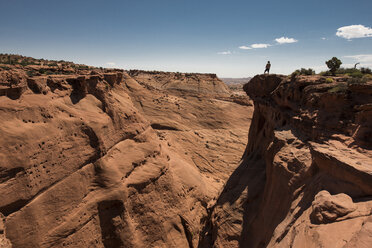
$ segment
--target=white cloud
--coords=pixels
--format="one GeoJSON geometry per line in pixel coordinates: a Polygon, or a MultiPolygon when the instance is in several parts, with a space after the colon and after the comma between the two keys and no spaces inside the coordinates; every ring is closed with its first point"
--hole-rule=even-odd
{"type": "MultiPolygon", "coordinates": [[[[372,67],[372,54],[361,54],[357,55],[343,56],[346,58],[350,58],[357,62],[361,64],[358,66],[365,67],[372,67]]],[[[343,64],[343,66],[347,67],[347,66],[343,64]]],[[[355,65],[353,64],[351,67],[352,67],[355,65]]]]}
{"type": "Polygon", "coordinates": [[[328,39],[324,37],[320,38],[323,40],[327,40],[328,39]]]}
{"type": "Polygon", "coordinates": [[[266,48],[272,45],[268,44],[253,44],[252,43],[251,48],[266,48]]]}
{"type": "Polygon", "coordinates": [[[295,43],[299,41],[293,38],[283,37],[279,37],[281,38],[276,38],[275,41],[280,44],[293,43],[295,43]]]}
{"type": "Polygon", "coordinates": [[[351,58],[359,62],[364,63],[372,63],[372,54],[359,54],[361,55],[357,55],[343,56],[346,58],[351,58]]]}
{"type": "Polygon", "coordinates": [[[223,55],[228,55],[232,54],[231,51],[222,51],[224,52],[219,52],[216,54],[223,55]]]}
{"type": "Polygon", "coordinates": [[[366,27],[363,25],[350,25],[348,26],[344,26],[337,29],[336,35],[343,38],[347,39],[360,38],[368,37],[372,37],[372,28],[368,27],[366,27]]]}
{"type": "Polygon", "coordinates": [[[257,49],[262,48],[266,48],[272,45],[268,44],[253,44],[249,46],[240,46],[239,48],[244,50],[257,49]]]}
{"type": "Polygon", "coordinates": [[[108,66],[112,66],[111,67],[116,65],[116,63],[114,62],[108,62],[106,63],[108,66]]]}
{"type": "Polygon", "coordinates": [[[245,46],[240,46],[239,48],[244,50],[248,50],[253,49],[251,47],[245,46]]]}

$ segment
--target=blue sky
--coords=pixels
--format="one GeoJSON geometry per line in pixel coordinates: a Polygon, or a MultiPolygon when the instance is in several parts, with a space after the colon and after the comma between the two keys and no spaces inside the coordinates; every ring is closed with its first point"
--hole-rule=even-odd
{"type": "Polygon", "coordinates": [[[257,1],[190,0],[186,1],[172,0],[105,0],[73,0],[58,1],[54,0],[0,0],[0,52],[20,54],[37,58],[60,59],[97,66],[136,69],[193,72],[212,72],[221,77],[247,77],[263,72],[267,60],[271,60],[273,73],[287,74],[301,67],[312,67],[318,72],[326,69],[324,61],[334,56],[340,58],[347,67],[359,61],[364,66],[372,67],[372,0],[306,1],[279,1],[275,0],[257,1]]]}

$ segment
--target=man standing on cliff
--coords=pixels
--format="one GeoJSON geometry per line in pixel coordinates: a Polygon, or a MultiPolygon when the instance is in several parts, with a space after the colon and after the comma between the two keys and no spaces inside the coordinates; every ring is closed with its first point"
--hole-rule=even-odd
{"type": "Polygon", "coordinates": [[[264,75],[267,71],[268,75],[271,67],[270,61],[268,61],[266,65],[266,70],[265,68],[264,75]]]}

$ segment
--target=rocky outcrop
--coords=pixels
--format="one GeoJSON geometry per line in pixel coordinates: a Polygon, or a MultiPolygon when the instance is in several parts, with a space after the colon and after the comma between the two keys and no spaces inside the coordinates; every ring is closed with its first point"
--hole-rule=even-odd
{"type": "Polygon", "coordinates": [[[26,72],[21,71],[13,72],[0,70],[0,96],[5,96],[11,99],[18,99],[27,89],[27,77],[25,73],[26,72]]]}
{"type": "Polygon", "coordinates": [[[6,70],[0,82],[7,93],[12,87],[23,86],[24,90],[16,97],[6,93],[0,96],[0,209],[0,247],[197,247],[209,211],[229,175],[236,167],[246,144],[247,128],[250,122],[249,107],[220,99],[194,94],[173,95],[168,91],[139,83],[123,71],[104,72],[100,71],[76,75],[48,75],[28,77],[19,70],[6,70]]]}
{"type": "Polygon", "coordinates": [[[372,82],[357,84],[347,83],[347,78],[335,78],[331,80],[318,76],[290,78],[278,75],[258,75],[243,87],[254,102],[254,112],[249,134],[248,144],[241,163],[228,180],[216,203],[211,209],[209,226],[206,226],[202,242],[204,247],[368,247],[372,241],[371,217],[372,201],[372,129],[371,122],[372,82]]]}

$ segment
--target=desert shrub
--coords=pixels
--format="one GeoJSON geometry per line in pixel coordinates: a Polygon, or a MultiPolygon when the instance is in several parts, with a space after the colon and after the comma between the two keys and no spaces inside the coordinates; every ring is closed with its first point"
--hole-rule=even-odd
{"type": "Polygon", "coordinates": [[[363,78],[354,77],[350,78],[349,78],[347,82],[349,84],[363,84],[367,82],[367,78],[363,78]]]}
{"type": "Polygon", "coordinates": [[[333,58],[325,62],[327,66],[330,70],[330,73],[331,71],[332,75],[335,75],[336,71],[339,69],[341,64],[342,64],[341,59],[340,61],[337,57],[333,57],[333,58]]]}
{"type": "Polygon", "coordinates": [[[354,78],[362,78],[363,77],[363,73],[361,71],[357,70],[351,73],[347,73],[346,75],[347,75],[354,78]]]}
{"type": "Polygon", "coordinates": [[[324,76],[331,76],[332,75],[331,72],[327,71],[323,71],[319,73],[319,75],[324,76]]]}
{"type": "Polygon", "coordinates": [[[340,75],[349,74],[357,72],[359,72],[359,70],[358,69],[350,68],[344,68],[340,67],[342,68],[337,69],[336,74],[340,75]]]}
{"type": "Polygon", "coordinates": [[[25,66],[29,65],[28,61],[23,60],[19,63],[23,66],[25,66]]]}
{"type": "Polygon", "coordinates": [[[346,92],[347,90],[347,85],[344,83],[340,83],[342,84],[339,84],[332,88],[328,90],[329,93],[333,93],[346,92]]]}
{"type": "Polygon", "coordinates": [[[366,74],[372,74],[372,70],[369,68],[361,67],[363,68],[360,68],[361,73],[366,74]]]}
{"type": "Polygon", "coordinates": [[[310,68],[306,69],[304,68],[300,68],[302,69],[299,69],[293,72],[292,75],[314,75],[315,73],[315,71],[314,70],[310,68]]]}
{"type": "Polygon", "coordinates": [[[332,83],[335,81],[331,78],[326,78],[325,82],[328,83],[332,83]]]}
{"type": "Polygon", "coordinates": [[[73,71],[60,71],[57,73],[55,71],[54,74],[59,74],[58,73],[62,74],[66,75],[70,75],[74,73],[73,71]]]}
{"type": "Polygon", "coordinates": [[[89,67],[84,65],[78,65],[78,69],[89,69],[89,67]]]}
{"type": "Polygon", "coordinates": [[[10,67],[6,66],[0,66],[0,68],[6,70],[10,70],[10,67]]]}
{"type": "Polygon", "coordinates": [[[364,80],[368,81],[372,81],[372,74],[365,74],[363,77],[364,80]]]}
{"type": "MultiPolygon", "coordinates": [[[[335,75],[339,76],[343,76],[345,75],[356,78],[361,78],[366,74],[372,74],[372,73],[370,68],[363,68],[363,66],[360,70],[355,68],[339,68],[335,73],[335,75]]],[[[329,71],[325,72],[321,72],[320,75],[325,76],[330,76],[332,73],[329,71]]]]}
{"type": "Polygon", "coordinates": [[[293,71],[291,75],[292,77],[296,76],[301,75],[300,72],[300,70],[296,69],[298,70],[295,70],[294,73],[293,71]]]}
{"type": "Polygon", "coordinates": [[[41,68],[40,70],[39,68],[39,73],[42,74],[48,75],[55,74],[50,70],[46,70],[48,69],[41,68]]]}
{"type": "Polygon", "coordinates": [[[347,89],[347,85],[345,83],[342,83],[338,84],[334,87],[328,90],[329,93],[334,93],[345,92],[347,89]]]}
{"type": "Polygon", "coordinates": [[[35,74],[34,71],[27,71],[26,73],[28,77],[32,77],[36,75],[35,74]]]}
{"type": "Polygon", "coordinates": [[[303,75],[314,75],[315,73],[315,71],[314,70],[310,68],[306,69],[305,68],[301,68],[300,72],[302,76],[303,75]]]}

